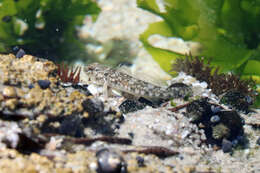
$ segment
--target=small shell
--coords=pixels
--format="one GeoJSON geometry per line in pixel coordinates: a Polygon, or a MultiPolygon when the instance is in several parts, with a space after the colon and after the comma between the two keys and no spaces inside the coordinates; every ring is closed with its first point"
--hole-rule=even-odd
{"type": "Polygon", "coordinates": [[[220,117],[217,115],[215,115],[211,117],[210,120],[212,123],[216,123],[220,121],[220,117]]]}

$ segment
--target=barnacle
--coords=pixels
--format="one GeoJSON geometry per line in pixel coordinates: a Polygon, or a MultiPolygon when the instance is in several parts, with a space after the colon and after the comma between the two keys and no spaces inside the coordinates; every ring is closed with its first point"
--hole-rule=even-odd
{"type": "Polygon", "coordinates": [[[225,125],[221,123],[217,125],[212,128],[212,137],[217,140],[225,138],[228,138],[230,135],[230,129],[225,125]]]}
{"type": "Polygon", "coordinates": [[[77,67],[74,69],[73,67],[69,68],[68,65],[64,65],[63,63],[57,65],[58,67],[58,75],[60,78],[62,82],[70,82],[74,84],[78,83],[80,81],[80,77],[81,67],[77,67]]]}

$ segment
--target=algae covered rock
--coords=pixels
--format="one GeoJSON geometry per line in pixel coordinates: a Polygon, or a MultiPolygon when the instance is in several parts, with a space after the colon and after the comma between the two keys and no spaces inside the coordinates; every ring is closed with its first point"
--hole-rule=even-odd
{"type": "Polygon", "coordinates": [[[187,111],[185,114],[190,120],[190,121],[199,125],[199,127],[203,128],[207,137],[207,141],[210,143],[216,143],[220,145],[222,140],[224,139],[233,140],[237,138],[237,136],[243,135],[243,120],[239,114],[235,111],[224,110],[224,109],[214,104],[209,102],[207,98],[201,98],[203,99],[196,100],[190,103],[187,107],[187,111]]]}

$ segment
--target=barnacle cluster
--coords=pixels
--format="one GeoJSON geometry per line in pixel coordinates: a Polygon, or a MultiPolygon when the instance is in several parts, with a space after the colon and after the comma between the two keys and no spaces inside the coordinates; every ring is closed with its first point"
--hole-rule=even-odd
{"type": "Polygon", "coordinates": [[[204,98],[196,100],[195,100],[188,104],[185,115],[193,123],[198,124],[199,127],[205,130],[206,138],[207,136],[207,141],[208,143],[220,145],[223,139],[233,141],[244,134],[243,129],[243,120],[239,114],[235,111],[228,111],[214,104],[210,103],[208,98],[204,98]]]}

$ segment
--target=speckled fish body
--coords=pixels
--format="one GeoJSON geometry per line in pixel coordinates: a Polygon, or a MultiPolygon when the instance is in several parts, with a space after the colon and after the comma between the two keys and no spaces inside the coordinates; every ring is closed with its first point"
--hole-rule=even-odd
{"type": "Polygon", "coordinates": [[[125,92],[132,95],[139,97],[142,97],[153,100],[159,99],[163,99],[167,100],[169,99],[183,97],[188,94],[188,91],[184,89],[184,90],[180,88],[170,88],[157,86],[152,84],[133,77],[116,69],[111,68],[97,63],[92,63],[94,64],[87,65],[84,69],[85,72],[88,78],[89,83],[93,83],[99,85],[103,85],[105,84],[113,89],[125,92]]]}

